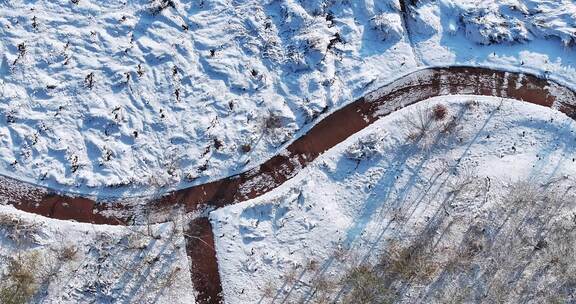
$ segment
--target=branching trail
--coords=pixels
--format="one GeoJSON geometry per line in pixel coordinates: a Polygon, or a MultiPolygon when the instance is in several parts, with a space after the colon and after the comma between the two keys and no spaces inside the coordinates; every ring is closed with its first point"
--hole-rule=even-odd
{"type": "MultiPolygon", "coordinates": [[[[252,170],[220,180],[168,193],[161,197],[149,199],[146,204],[135,204],[129,199],[118,199],[114,201],[102,201],[88,197],[73,197],[4,177],[0,179],[0,199],[22,210],[53,218],[100,224],[131,224],[143,214],[157,223],[169,219],[171,213],[166,210],[197,211],[205,207],[218,208],[257,197],[274,189],[296,175],[304,167],[324,152],[381,118],[404,107],[436,96],[460,94],[495,96],[515,99],[556,109],[576,120],[576,94],[568,88],[554,82],[531,75],[507,72],[475,67],[424,68],[407,75],[330,114],[320,121],[303,136],[292,143],[284,151],[252,170]]],[[[192,222],[187,234],[187,250],[192,262],[191,272],[193,282],[199,293],[198,303],[219,303],[221,288],[210,223],[205,217],[192,222]]]]}

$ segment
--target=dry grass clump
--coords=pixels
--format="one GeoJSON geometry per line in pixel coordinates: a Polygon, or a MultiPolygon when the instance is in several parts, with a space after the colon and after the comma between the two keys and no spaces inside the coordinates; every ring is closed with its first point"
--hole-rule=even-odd
{"type": "Polygon", "coordinates": [[[389,302],[384,299],[389,293],[387,288],[383,279],[375,270],[371,265],[363,264],[349,270],[345,276],[343,281],[350,289],[344,299],[344,303],[356,303],[360,304],[379,303],[389,302]]]}
{"type": "Polygon", "coordinates": [[[345,287],[344,303],[393,303],[401,297],[401,292],[398,286],[408,286],[412,284],[424,284],[430,281],[438,272],[441,264],[435,258],[431,246],[430,230],[423,232],[423,237],[419,237],[406,244],[398,240],[391,240],[385,252],[381,257],[379,263],[373,266],[366,263],[361,264],[348,270],[344,276],[342,283],[345,287]]]}
{"type": "Polygon", "coordinates": [[[78,248],[76,246],[72,245],[68,245],[61,248],[61,249],[58,253],[59,260],[60,259],[64,261],[69,261],[73,260],[76,256],[78,252],[78,248]]]}
{"type": "Polygon", "coordinates": [[[429,279],[438,271],[439,267],[435,262],[433,258],[433,254],[429,249],[428,242],[422,239],[420,239],[405,247],[393,242],[388,248],[387,252],[383,257],[379,266],[388,277],[397,278],[403,281],[412,281],[423,282],[429,279]]]}
{"type": "Polygon", "coordinates": [[[36,251],[23,255],[19,255],[9,261],[7,272],[2,278],[0,285],[0,303],[7,304],[20,304],[29,303],[37,291],[40,281],[38,277],[38,268],[40,260],[40,254],[36,251]]]}

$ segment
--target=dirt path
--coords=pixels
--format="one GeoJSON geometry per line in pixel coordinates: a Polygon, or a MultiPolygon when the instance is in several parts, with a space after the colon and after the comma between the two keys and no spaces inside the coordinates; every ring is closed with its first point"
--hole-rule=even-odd
{"type": "MultiPolygon", "coordinates": [[[[294,176],[304,167],[324,152],[382,117],[409,105],[435,96],[455,94],[467,94],[506,97],[554,108],[576,120],[576,94],[569,89],[553,82],[530,75],[498,71],[482,68],[452,67],[420,70],[405,76],[332,113],[320,121],[303,136],[292,143],[284,151],[252,170],[220,180],[168,193],[160,198],[149,200],[145,207],[136,205],[126,199],[104,202],[91,198],[75,197],[57,194],[46,189],[5,178],[0,179],[0,198],[22,210],[54,218],[101,224],[130,224],[138,214],[146,214],[155,221],[163,221],[175,207],[183,207],[185,212],[196,211],[204,207],[218,208],[257,197],[272,190],[294,176]],[[112,213],[117,215],[113,217],[105,216],[112,213]]],[[[200,294],[198,299],[200,303],[218,303],[220,288],[217,263],[213,246],[213,238],[209,221],[205,218],[193,222],[188,230],[187,249],[192,262],[192,280],[200,294]]]]}

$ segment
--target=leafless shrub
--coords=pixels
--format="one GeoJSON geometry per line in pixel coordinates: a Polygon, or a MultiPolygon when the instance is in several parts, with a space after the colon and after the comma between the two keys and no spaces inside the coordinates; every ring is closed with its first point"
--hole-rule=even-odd
{"type": "Polygon", "coordinates": [[[283,277],[285,283],[289,285],[293,285],[298,279],[298,271],[296,267],[292,267],[283,277]]]}
{"type": "Polygon", "coordinates": [[[534,204],[543,198],[546,194],[533,182],[524,180],[520,180],[510,185],[507,195],[503,196],[503,201],[502,203],[510,209],[515,209],[522,208],[528,205],[534,204]]]}
{"type": "Polygon", "coordinates": [[[560,216],[554,221],[547,237],[547,241],[544,250],[544,259],[548,261],[553,268],[553,272],[560,278],[564,278],[568,282],[576,283],[576,264],[573,262],[576,261],[576,251],[573,249],[576,248],[576,216],[573,214],[566,214],[560,216]]]}
{"type": "Polygon", "coordinates": [[[426,149],[430,148],[446,139],[444,135],[449,134],[454,137],[453,131],[457,129],[459,117],[453,115],[451,119],[447,119],[448,115],[448,110],[446,106],[439,104],[431,107],[418,106],[408,112],[400,122],[406,131],[407,140],[416,144],[421,148],[426,149]]]}
{"type": "Polygon", "coordinates": [[[94,72],[91,72],[85,77],[84,82],[87,88],[92,89],[94,85],[94,72]]]}
{"type": "Polygon", "coordinates": [[[278,291],[278,289],[272,281],[267,281],[266,285],[261,290],[263,300],[264,299],[273,299],[276,295],[278,291]]]}
{"type": "Polygon", "coordinates": [[[314,260],[309,260],[306,266],[306,270],[309,271],[315,272],[316,271],[319,269],[319,265],[318,261],[314,260]]]}
{"type": "Polygon", "coordinates": [[[417,140],[421,138],[433,128],[434,124],[433,113],[429,110],[423,107],[417,107],[408,114],[404,115],[404,122],[406,126],[409,130],[409,139],[413,140],[417,140]]]}
{"type": "Polygon", "coordinates": [[[487,248],[487,241],[484,232],[486,228],[484,223],[478,222],[473,224],[464,237],[460,246],[456,249],[446,250],[449,254],[449,256],[443,264],[443,269],[449,273],[453,274],[457,274],[468,270],[474,261],[474,259],[482,254],[487,248]]]}
{"type": "Polygon", "coordinates": [[[338,246],[334,252],[333,255],[334,259],[340,262],[344,262],[348,257],[349,252],[348,251],[344,246],[338,246]]]}
{"type": "Polygon", "coordinates": [[[15,66],[18,62],[21,59],[25,56],[27,51],[26,46],[27,45],[23,42],[17,45],[18,52],[18,55],[16,59],[14,60],[12,65],[15,66]]]}
{"type": "Polygon", "coordinates": [[[312,287],[314,291],[311,298],[311,302],[317,304],[324,304],[331,303],[330,298],[334,291],[338,287],[337,282],[329,278],[325,275],[321,275],[314,280],[312,287]]]}
{"type": "Polygon", "coordinates": [[[448,111],[447,107],[445,105],[439,104],[437,104],[433,107],[432,112],[432,116],[435,121],[440,121],[445,119],[447,115],[448,111]]]}
{"type": "Polygon", "coordinates": [[[446,184],[447,194],[448,196],[442,205],[445,212],[453,215],[454,213],[458,214],[470,212],[469,211],[470,206],[479,206],[484,204],[488,198],[488,194],[491,186],[491,180],[479,177],[475,169],[466,165],[462,165],[454,168],[452,174],[446,184]]]}

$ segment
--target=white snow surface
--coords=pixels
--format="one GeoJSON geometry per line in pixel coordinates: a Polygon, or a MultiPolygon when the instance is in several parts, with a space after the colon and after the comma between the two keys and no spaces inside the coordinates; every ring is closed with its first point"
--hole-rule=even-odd
{"type": "Polygon", "coordinates": [[[576,123],[561,112],[514,100],[473,96],[446,96],[436,98],[408,107],[383,118],[325,153],[290,181],[262,197],[211,212],[225,299],[230,303],[257,303],[270,300],[299,302],[310,298],[309,287],[318,280],[318,272],[322,272],[325,278],[339,278],[347,266],[339,263],[338,256],[342,248],[351,249],[358,258],[371,260],[385,250],[386,240],[395,235],[396,216],[408,216],[403,229],[422,227],[450,195],[450,191],[470,181],[476,186],[491,185],[488,192],[481,195],[461,198],[448,206],[446,212],[457,210],[470,215],[485,207],[480,202],[486,197],[491,201],[506,191],[511,182],[528,180],[537,183],[576,177],[576,123]],[[414,137],[414,131],[406,131],[409,124],[436,104],[444,104],[448,109],[448,122],[434,126],[420,138],[414,137]],[[453,118],[455,122],[448,132],[443,132],[453,118]]]}
{"type": "Polygon", "coordinates": [[[0,206],[0,273],[3,279],[0,287],[6,288],[7,272],[12,260],[22,256],[28,267],[33,267],[37,292],[30,303],[194,303],[195,292],[192,285],[180,220],[151,226],[136,226],[126,227],[77,223],[50,219],[25,213],[8,206],[0,206]],[[36,264],[32,264],[30,256],[37,256],[36,264]]]}
{"type": "Polygon", "coordinates": [[[548,1],[534,0],[485,0],[481,1],[467,0],[419,0],[411,7],[408,20],[410,35],[418,61],[426,66],[443,65],[465,65],[495,67],[510,70],[520,70],[555,79],[568,84],[576,84],[576,2],[569,0],[548,1]]]}
{"type": "MultiPolygon", "coordinates": [[[[325,110],[333,110],[365,93],[369,84],[393,78],[416,65],[400,16],[398,1],[259,1],[213,0],[209,1],[149,0],[122,1],[114,0],[89,1],[49,0],[16,1],[0,0],[0,167],[3,174],[65,190],[78,192],[113,191],[99,187],[129,185],[139,194],[146,189],[164,186],[175,188],[216,179],[246,170],[269,158],[325,110]]],[[[128,193],[131,189],[116,190],[128,193]]]]}

